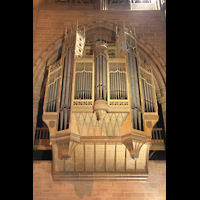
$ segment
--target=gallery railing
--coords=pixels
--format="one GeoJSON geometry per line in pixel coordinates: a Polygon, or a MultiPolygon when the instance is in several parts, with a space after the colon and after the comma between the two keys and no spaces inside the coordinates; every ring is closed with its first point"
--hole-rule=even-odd
{"type": "Polygon", "coordinates": [[[163,145],[164,145],[164,133],[162,128],[153,128],[152,135],[152,140],[151,138],[152,145],[158,145],[156,144],[163,145]]]}
{"type": "MultiPolygon", "coordinates": [[[[48,128],[44,128],[38,127],[36,129],[35,136],[34,145],[49,145],[50,141],[49,135],[49,131],[48,128]]],[[[153,128],[152,135],[152,140],[151,138],[152,145],[164,145],[164,133],[162,128],[153,128]]]]}
{"type": "Polygon", "coordinates": [[[49,145],[50,142],[49,137],[49,132],[48,128],[45,128],[37,127],[35,132],[35,136],[34,145],[49,145]]]}

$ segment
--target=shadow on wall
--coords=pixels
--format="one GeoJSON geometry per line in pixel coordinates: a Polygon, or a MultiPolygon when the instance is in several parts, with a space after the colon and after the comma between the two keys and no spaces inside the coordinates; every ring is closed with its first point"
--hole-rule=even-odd
{"type": "Polygon", "coordinates": [[[76,195],[80,198],[83,199],[84,195],[85,194],[90,197],[92,192],[93,186],[93,181],[89,182],[91,181],[87,182],[74,182],[76,181],[72,182],[70,181],[74,186],[74,190],[76,195]]]}

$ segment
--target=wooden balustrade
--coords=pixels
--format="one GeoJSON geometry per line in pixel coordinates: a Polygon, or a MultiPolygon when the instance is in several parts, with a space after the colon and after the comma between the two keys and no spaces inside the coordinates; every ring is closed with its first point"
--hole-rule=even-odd
{"type": "Polygon", "coordinates": [[[165,150],[164,138],[164,136],[165,138],[164,133],[162,128],[153,128],[152,134],[152,138],[151,140],[152,144],[150,148],[152,150],[165,150]]]}
{"type": "Polygon", "coordinates": [[[49,139],[49,132],[48,128],[43,128],[37,127],[36,129],[35,136],[34,145],[49,145],[50,140],[49,139]]]}
{"type": "MultiPolygon", "coordinates": [[[[35,134],[35,138],[34,143],[35,149],[38,149],[37,146],[41,146],[41,145],[45,146],[49,146],[50,140],[49,136],[49,132],[48,128],[43,128],[37,127],[36,130],[35,134]]],[[[151,150],[163,150],[165,149],[164,144],[164,133],[162,128],[153,128],[152,134],[152,138],[151,142],[152,142],[151,150]]],[[[46,147],[45,149],[47,149],[46,147]]]]}

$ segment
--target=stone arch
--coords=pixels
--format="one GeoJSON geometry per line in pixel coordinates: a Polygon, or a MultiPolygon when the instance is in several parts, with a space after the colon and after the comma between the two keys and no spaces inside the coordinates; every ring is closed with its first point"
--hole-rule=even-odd
{"type": "MultiPolygon", "coordinates": [[[[140,64],[148,63],[153,73],[154,80],[156,88],[157,98],[159,102],[160,100],[165,103],[166,93],[166,65],[163,58],[159,54],[153,47],[139,37],[135,36],[137,44],[137,50],[139,54],[140,58],[140,64]]],[[[63,39],[63,35],[62,35],[44,50],[42,54],[38,58],[35,62],[33,66],[33,139],[34,136],[36,125],[37,116],[39,99],[40,99],[40,94],[41,86],[45,69],[50,63],[58,57],[61,52],[62,45],[63,39]]],[[[115,39],[115,32],[117,24],[104,20],[99,21],[97,20],[81,26],[78,28],[83,28],[85,25],[86,31],[86,42],[90,42],[96,40],[100,37],[109,42],[113,42],[115,39]],[[102,32],[97,31],[100,24],[102,32]]],[[[119,26],[118,26],[118,28],[124,28],[119,26]]]]}

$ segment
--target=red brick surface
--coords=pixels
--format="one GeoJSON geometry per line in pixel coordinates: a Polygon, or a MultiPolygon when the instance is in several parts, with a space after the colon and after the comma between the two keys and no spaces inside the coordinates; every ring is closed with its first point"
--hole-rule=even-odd
{"type": "Polygon", "coordinates": [[[36,60],[48,46],[61,36],[66,26],[69,28],[73,27],[75,28],[78,19],[79,26],[89,22],[100,18],[122,25],[124,19],[125,21],[125,26],[129,28],[135,27],[136,33],[142,39],[153,47],[160,53],[161,57],[165,60],[166,52],[166,24],[164,15],[163,11],[156,10],[142,11],[109,11],[111,10],[103,11],[91,10],[91,7],[87,7],[83,10],[70,10],[67,4],[58,3],[50,4],[47,2],[41,4],[38,10],[36,8],[33,14],[34,28],[33,57],[33,64],[36,60]]]}
{"type": "Polygon", "coordinates": [[[166,161],[149,161],[149,177],[147,182],[142,182],[138,181],[134,182],[68,182],[62,181],[58,182],[54,181],[51,174],[52,166],[52,161],[33,161],[33,199],[36,200],[85,200],[142,200],[162,200],[166,199],[166,161]]]}

